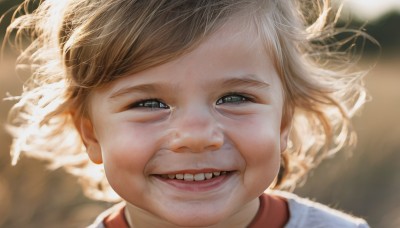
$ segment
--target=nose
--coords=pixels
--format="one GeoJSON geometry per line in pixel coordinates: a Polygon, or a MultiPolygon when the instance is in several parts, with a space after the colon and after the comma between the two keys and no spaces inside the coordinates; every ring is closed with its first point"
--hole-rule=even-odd
{"type": "Polygon", "coordinates": [[[207,110],[197,108],[193,110],[188,110],[181,113],[175,116],[173,123],[173,127],[171,132],[171,136],[169,144],[171,150],[175,152],[197,152],[214,151],[220,149],[224,142],[224,135],[222,129],[218,123],[215,117],[207,110]]]}

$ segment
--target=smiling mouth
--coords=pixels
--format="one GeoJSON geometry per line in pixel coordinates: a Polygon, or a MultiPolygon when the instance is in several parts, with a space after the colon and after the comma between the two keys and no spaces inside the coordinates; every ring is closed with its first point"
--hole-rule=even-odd
{"type": "Polygon", "coordinates": [[[187,182],[194,181],[201,181],[208,180],[222,176],[225,176],[230,174],[234,172],[232,171],[216,171],[216,172],[196,173],[197,174],[186,173],[168,174],[154,175],[164,179],[176,180],[189,181],[187,182]]]}

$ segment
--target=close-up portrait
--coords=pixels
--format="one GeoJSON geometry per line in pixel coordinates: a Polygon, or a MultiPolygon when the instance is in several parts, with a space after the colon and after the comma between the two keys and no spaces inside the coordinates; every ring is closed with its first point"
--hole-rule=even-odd
{"type": "Polygon", "coordinates": [[[0,0],[0,228],[27,227],[150,228],[367,228],[371,227],[400,228],[400,126],[398,119],[400,115],[400,0],[57,0],[0,0]]]}

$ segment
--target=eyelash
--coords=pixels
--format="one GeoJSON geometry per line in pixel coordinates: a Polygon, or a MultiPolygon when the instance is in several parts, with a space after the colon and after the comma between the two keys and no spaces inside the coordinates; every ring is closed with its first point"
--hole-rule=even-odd
{"type": "Polygon", "coordinates": [[[226,103],[237,104],[249,102],[254,101],[250,97],[242,94],[235,93],[231,93],[226,95],[225,95],[220,98],[216,101],[216,105],[220,105],[226,103]],[[239,100],[234,100],[231,98],[235,97],[236,99],[239,98],[239,100]],[[224,100],[226,101],[223,101],[224,100]]]}
{"type": "MultiPolygon", "coordinates": [[[[161,101],[158,99],[151,98],[153,99],[144,99],[136,102],[128,106],[129,109],[136,108],[140,108],[159,109],[168,109],[170,108],[166,103],[161,101]]],[[[248,96],[241,94],[235,93],[231,93],[226,95],[225,95],[220,98],[216,101],[216,105],[221,105],[226,103],[233,104],[238,104],[242,103],[251,102],[254,100],[248,96]]]]}
{"type": "Polygon", "coordinates": [[[168,109],[170,108],[168,105],[161,101],[157,99],[144,99],[129,105],[129,109],[136,108],[141,108],[158,109],[168,109]],[[156,106],[157,104],[157,108],[156,106]]]}

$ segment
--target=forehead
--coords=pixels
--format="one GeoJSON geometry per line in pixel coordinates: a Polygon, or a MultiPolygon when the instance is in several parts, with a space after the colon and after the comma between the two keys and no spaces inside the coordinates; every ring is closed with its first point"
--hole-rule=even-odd
{"type": "Polygon", "coordinates": [[[209,52],[213,49],[216,48],[227,53],[242,52],[253,52],[256,50],[258,52],[254,54],[260,54],[265,53],[265,47],[263,42],[256,29],[254,24],[247,21],[239,20],[242,18],[236,18],[225,23],[222,25],[214,32],[200,43],[200,45],[193,51],[189,55],[194,54],[192,53],[205,54],[202,52],[209,52]]]}
{"type": "Polygon", "coordinates": [[[195,76],[200,74],[203,81],[212,80],[220,80],[227,76],[253,75],[260,76],[266,76],[261,80],[275,80],[275,78],[270,76],[276,74],[272,59],[266,50],[266,46],[255,28],[254,24],[244,22],[240,17],[236,20],[232,20],[226,23],[204,40],[191,51],[182,55],[171,61],[122,78],[111,83],[110,90],[115,90],[123,87],[125,83],[129,84],[133,80],[137,83],[148,83],[157,81],[172,82],[178,82],[184,80],[191,81],[195,76]],[[265,73],[266,69],[269,73],[265,73]]]}

